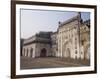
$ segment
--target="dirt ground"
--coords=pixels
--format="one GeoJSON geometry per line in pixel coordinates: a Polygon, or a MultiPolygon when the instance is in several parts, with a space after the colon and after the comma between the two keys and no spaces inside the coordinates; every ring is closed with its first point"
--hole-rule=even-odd
{"type": "Polygon", "coordinates": [[[47,57],[33,58],[25,57],[21,57],[20,66],[21,69],[31,69],[44,68],[52,68],[65,67],[76,67],[85,66],[89,66],[90,64],[91,63],[87,60],[83,61],[84,60],[77,60],[65,58],[61,58],[53,57],[47,57]]]}

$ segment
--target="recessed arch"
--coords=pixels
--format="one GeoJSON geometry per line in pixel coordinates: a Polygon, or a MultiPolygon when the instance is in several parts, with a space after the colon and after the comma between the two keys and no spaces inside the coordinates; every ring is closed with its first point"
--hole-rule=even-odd
{"type": "Polygon", "coordinates": [[[30,51],[30,57],[34,56],[33,55],[33,48],[31,48],[30,51]]]}
{"type": "Polygon", "coordinates": [[[71,55],[70,48],[67,48],[66,53],[68,58],[70,58],[71,55]]]}
{"type": "Polygon", "coordinates": [[[46,48],[42,48],[44,49],[41,49],[40,57],[46,57],[47,52],[46,48]]]}

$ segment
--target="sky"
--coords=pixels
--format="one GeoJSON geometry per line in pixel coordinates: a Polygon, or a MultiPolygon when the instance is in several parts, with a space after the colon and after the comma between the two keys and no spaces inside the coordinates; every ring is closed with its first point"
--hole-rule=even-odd
{"type": "MultiPolygon", "coordinates": [[[[66,11],[58,11],[44,10],[39,10],[25,9],[21,9],[20,13],[21,15],[20,14],[21,19],[20,23],[21,21],[21,38],[28,38],[34,35],[40,31],[53,31],[53,32],[57,31],[58,25],[59,20],[61,22],[63,22],[77,15],[78,12],[66,11]]],[[[81,17],[84,21],[90,19],[90,13],[88,12],[81,12],[81,17]]]]}

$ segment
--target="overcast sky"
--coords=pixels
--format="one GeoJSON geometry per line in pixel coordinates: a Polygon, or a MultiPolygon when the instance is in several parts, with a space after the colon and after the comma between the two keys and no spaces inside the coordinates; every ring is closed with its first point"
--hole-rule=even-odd
{"type": "MultiPolygon", "coordinates": [[[[21,22],[20,20],[21,24],[21,38],[26,38],[30,37],[34,35],[40,31],[53,31],[53,32],[57,30],[58,24],[59,21],[63,22],[72,17],[77,15],[77,12],[73,12],[69,11],[71,12],[67,11],[69,12],[65,11],[55,11],[41,10],[31,10],[21,9],[21,14],[20,18],[21,16],[21,22]]],[[[88,12],[83,12],[82,11],[81,16],[83,20],[87,20],[90,19],[90,13],[88,12]]]]}

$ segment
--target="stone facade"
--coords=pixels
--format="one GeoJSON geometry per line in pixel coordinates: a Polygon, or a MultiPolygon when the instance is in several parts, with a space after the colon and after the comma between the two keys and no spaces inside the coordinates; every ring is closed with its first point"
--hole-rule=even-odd
{"type": "Polygon", "coordinates": [[[75,58],[73,59],[78,58],[80,57],[79,54],[79,19],[78,21],[79,17],[77,16],[74,17],[68,20],[63,23],[61,23],[59,24],[58,33],[58,53],[59,55],[58,56],[64,57],[75,58]]]}
{"type": "Polygon", "coordinates": [[[86,22],[89,24],[86,24],[84,23],[80,25],[83,27],[80,27],[80,39],[81,37],[80,41],[81,39],[80,45],[81,43],[81,57],[84,59],[89,59],[90,57],[90,24],[87,22],[91,22],[89,21],[86,22]]]}
{"type": "Polygon", "coordinates": [[[89,20],[86,22],[82,22],[82,20],[80,16],[80,14],[76,15],[78,16],[73,17],[70,19],[64,22],[59,22],[59,24],[56,32],[41,32],[25,40],[24,39],[24,43],[22,55],[24,56],[33,57],[33,58],[38,57],[46,57],[48,56],[63,57],[75,59],[89,59],[90,57],[90,25],[89,20]]]}
{"type": "Polygon", "coordinates": [[[51,34],[51,48],[52,56],[57,56],[58,54],[58,40],[57,42],[58,39],[57,38],[58,32],[55,32],[51,34]]]}
{"type": "Polygon", "coordinates": [[[50,32],[46,33],[48,32],[39,32],[41,33],[37,34],[36,35],[29,38],[25,40],[24,40],[23,53],[22,51],[23,55],[23,56],[34,57],[32,58],[43,56],[41,57],[47,56],[51,56],[51,43],[50,36],[50,32]]]}

